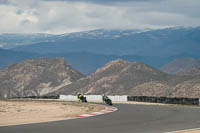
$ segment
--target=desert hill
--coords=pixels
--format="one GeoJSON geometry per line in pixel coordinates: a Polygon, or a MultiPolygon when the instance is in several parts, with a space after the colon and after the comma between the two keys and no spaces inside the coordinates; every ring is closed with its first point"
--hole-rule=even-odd
{"type": "Polygon", "coordinates": [[[192,58],[180,58],[182,59],[177,59],[165,65],[161,68],[162,71],[170,74],[176,74],[184,72],[183,73],[186,71],[190,71],[192,69],[200,67],[200,60],[192,58]]]}
{"type": "Polygon", "coordinates": [[[96,70],[96,72],[86,77],[74,69],[62,58],[56,59],[35,59],[29,60],[7,67],[0,71],[0,97],[8,98],[13,97],[36,96],[47,95],[72,94],[76,94],[79,92],[86,94],[96,94],[119,95],[149,96],[180,97],[200,97],[200,78],[199,69],[192,69],[186,73],[187,72],[177,75],[171,75],[163,72],[155,68],[140,62],[131,62],[125,61],[121,59],[115,60],[110,62],[103,67],[96,70]]]}
{"type": "Polygon", "coordinates": [[[187,70],[183,72],[180,72],[176,75],[186,75],[195,76],[199,76],[200,74],[200,67],[198,67],[194,68],[196,67],[188,69],[187,70]]]}
{"type": "Polygon", "coordinates": [[[7,67],[1,70],[0,71],[0,97],[8,98],[13,97],[35,96],[38,96],[46,94],[57,90],[64,86],[76,81],[84,76],[77,71],[72,68],[64,59],[60,58],[61,59],[37,59],[27,60],[18,64],[15,64],[7,67]]]}
{"type": "Polygon", "coordinates": [[[198,76],[194,77],[195,76],[185,76],[171,75],[160,71],[148,65],[138,62],[129,62],[122,60],[116,60],[110,62],[103,67],[99,69],[93,74],[87,77],[81,79],[54,92],[51,94],[76,94],[79,92],[86,94],[98,94],[123,95],[147,96],[158,96],[175,97],[177,96],[182,97],[186,96],[187,97],[200,97],[200,90],[200,86],[198,81],[200,81],[198,76]],[[190,84],[188,87],[183,86],[186,84],[190,84]],[[192,89],[189,87],[193,87],[192,89]]]}
{"type": "Polygon", "coordinates": [[[56,92],[56,94],[74,94],[80,91],[86,94],[103,94],[101,93],[110,94],[130,94],[132,88],[145,83],[148,82],[157,81],[163,83],[165,83],[173,77],[154,68],[145,64],[137,62],[129,62],[122,60],[116,60],[110,62],[103,67],[99,69],[93,74],[85,78],[81,79],[74,83],[70,85],[64,87],[56,92]]]}

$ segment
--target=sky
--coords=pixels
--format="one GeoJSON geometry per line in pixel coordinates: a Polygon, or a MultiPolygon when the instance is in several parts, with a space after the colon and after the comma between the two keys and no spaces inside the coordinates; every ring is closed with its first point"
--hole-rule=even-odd
{"type": "Polygon", "coordinates": [[[74,32],[84,31],[98,29],[157,29],[177,26],[192,27],[200,26],[200,0],[0,0],[0,33],[39,33],[60,34],[74,32]]]}

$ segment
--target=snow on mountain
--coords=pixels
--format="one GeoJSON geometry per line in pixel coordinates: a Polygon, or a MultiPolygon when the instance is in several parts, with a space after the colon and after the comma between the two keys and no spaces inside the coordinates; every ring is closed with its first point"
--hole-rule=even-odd
{"type": "Polygon", "coordinates": [[[119,37],[132,35],[138,33],[140,33],[148,30],[139,30],[135,29],[131,30],[112,30],[102,29],[98,29],[96,30],[87,31],[79,32],[70,33],[59,35],[59,37],[65,37],[70,39],[79,38],[84,39],[82,38],[89,39],[108,39],[119,38],[119,37]]]}
{"type": "Polygon", "coordinates": [[[134,34],[139,33],[146,31],[147,30],[114,30],[96,29],[98,30],[85,31],[79,32],[69,33],[58,35],[49,34],[39,33],[28,34],[24,33],[17,34],[19,33],[6,33],[0,34],[0,47],[3,48],[7,49],[14,48],[18,46],[28,45],[37,43],[46,42],[55,42],[59,40],[66,39],[106,39],[113,39],[125,36],[129,36],[134,34]]]}

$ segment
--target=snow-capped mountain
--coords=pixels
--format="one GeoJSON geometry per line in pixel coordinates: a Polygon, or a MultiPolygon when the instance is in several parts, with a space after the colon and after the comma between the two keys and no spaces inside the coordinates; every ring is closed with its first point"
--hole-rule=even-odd
{"type": "Polygon", "coordinates": [[[80,38],[85,39],[112,39],[121,37],[126,36],[135,35],[133,34],[144,32],[149,30],[141,30],[137,29],[129,30],[114,30],[102,29],[98,29],[96,30],[92,30],[88,31],[78,32],[71,33],[59,35],[59,37],[65,37],[69,39],[73,39],[77,38],[82,39],[80,38]]]}
{"type": "Polygon", "coordinates": [[[51,40],[53,39],[51,39],[54,35],[39,33],[27,34],[7,33],[2,33],[4,34],[0,34],[0,48],[10,49],[11,48],[18,47],[16,46],[28,45],[41,42],[47,42],[51,40]]]}
{"type": "Polygon", "coordinates": [[[137,29],[131,30],[112,30],[98,29],[96,30],[85,31],[79,32],[69,33],[57,35],[40,33],[26,34],[21,34],[23,33],[18,34],[12,33],[13,34],[8,33],[0,34],[0,48],[11,49],[9,48],[14,48],[20,46],[28,45],[32,44],[50,42],[56,42],[64,40],[71,40],[90,39],[94,40],[99,39],[113,39],[125,36],[129,36],[146,31],[148,30],[135,30],[137,29]]]}
{"type": "Polygon", "coordinates": [[[131,55],[150,56],[159,56],[164,57],[173,56],[186,53],[187,54],[199,54],[200,48],[199,44],[200,40],[200,27],[194,28],[178,28],[174,27],[176,28],[171,28],[155,30],[146,31],[130,30],[97,30],[82,32],[66,34],[62,35],[58,35],[48,38],[48,42],[41,42],[26,46],[21,46],[13,49],[19,51],[28,51],[40,53],[56,53],[77,52],[82,52],[82,51],[100,54],[113,55],[128,55],[133,54],[131,55]]]}

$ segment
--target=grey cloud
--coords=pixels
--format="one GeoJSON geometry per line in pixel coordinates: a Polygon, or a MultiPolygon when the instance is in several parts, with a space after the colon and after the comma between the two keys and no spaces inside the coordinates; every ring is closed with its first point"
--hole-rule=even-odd
{"type": "Polygon", "coordinates": [[[109,2],[107,3],[112,2],[125,2],[138,1],[153,1],[151,0],[42,0],[45,1],[61,1],[65,2],[63,1],[77,2],[77,1],[82,2],[88,2],[101,3],[105,3],[109,2]]]}
{"type": "Polygon", "coordinates": [[[19,8],[16,12],[16,14],[20,15],[24,13],[24,11],[20,9],[19,8]]]}
{"type": "Polygon", "coordinates": [[[0,32],[5,31],[12,32],[16,31],[21,32],[41,32],[58,34],[60,33],[89,30],[101,28],[102,29],[128,29],[159,28],[163,28],[173,26],[200,26],[200,1],[196,0],[130,0],[11,0],[2,2],[1,0],[0,1],[5,4],[9,4],[10,1],[12,5],[4,6],[0,7],[0,15],[5,16],[0,23],[0,32]],[[11,13],[18,14],[16,15],[4,15],[7,13],[7,9],[11,13]]]}
{"type": "Polygon", "coordinates": [[[0,5],[8,5],[9,3],[9,1],[7,0],[0,0],[0,5]]]}
{"type": "Polygon", "coordinates": [[[38,7],[38,3],[44,0],[0,0],[0,5],[5,5],[10,6],[10,5],[15,7],[19,7],[26,8],[24,7],[29,8],[34,8],[38,7]]]}
{"type": "Polygon", "coordinates": [[[53,1],[68,2],[86,2],[90,3],[103,4],[115,4],[120,3],[135,2],[150,2],[161,1],[163,0],[42,0],[45,1],[53,1]]]}
{"type": "Polygon", "coordinates": [[[24,26],[24,25],[32,23],[28,20],[24,20],[20,22],[20,25],[24,26]]]}
{"type": "Polygon", "coordinates": [[[139,12],[151,11],[160,12],[167,12],[176,14],[182,14],[186,15],[190,17],[200,17],[200,0],[189,0],[191,1],[185,0],[41,0],[44,1],[50,1],[71,2],[85,2],[98,4],[109,5],[121,5],[133,7],[136,12],[135,8],[139,12]],[[136,7],[137,5],[138,7],[138,8],[136,7]]]}

